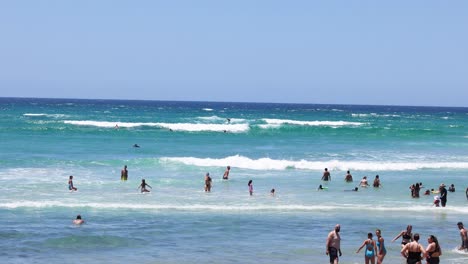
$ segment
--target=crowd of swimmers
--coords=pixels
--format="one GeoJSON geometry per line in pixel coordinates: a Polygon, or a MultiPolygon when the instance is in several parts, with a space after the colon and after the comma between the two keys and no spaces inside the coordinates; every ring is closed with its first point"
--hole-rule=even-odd
{"type": "MultiPolygon", "coordinates": [[[[412,226],[408,225],[406,229],[400,232],[391,242],[395,241],[401,237],[401,248],[400,253],[406,260],[406,264],[421,264],[424,258],[427,264],[440,264],[440,256],[442,256],[442,249],[436,236],[434,235],[429,235],[427,239],[427,246],[425,247],[419,242],[420,234],[416,233],[412,234],[412,226]]],[[[382,264],[387,253],[385,242],[380,229],[376,229],[375,234],[377,238],[374,241],[373,233],[368,233],[366,238],[356,252],[359,253],[364,247],[364,259],[366,264],[376,264],[382,264]]],[[[341,227],[338,223],[334,229],[328,234],[326,242],[326,255],[328,255],[331,264],[337,264],[342,254],[340,245],[341,239],[340,231],[341,227]]],[[[462,222],[458,222],[457,225],[461,239],[461,244],[458,248],[458,250],[468,250],[468,233],[462,222]]]]}

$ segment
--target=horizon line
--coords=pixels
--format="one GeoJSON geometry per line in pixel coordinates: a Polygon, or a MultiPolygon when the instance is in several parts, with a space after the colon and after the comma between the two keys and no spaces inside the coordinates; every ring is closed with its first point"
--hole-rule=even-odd
{"type": "Polygon", "coordinates": [[[190,103],[188,102],[197,103],[227,103],[240,104],[244,103],[249,104],[268,104],[291,105],[318,105],[341,106],[359,106],[398,107],[406,107],[437,108],[468,108],[468,106],[455,106],[433,105],[415,105],[381,104],[383,105],[375,104],[354,104],[324,103],[303,103],[291,102],[287,103],[283,102],[266,102],[244,101],[209,101],[192,100],[194,101],[186,100],[172,100],[164,99],[166,100],[156,99],[126,99],[104,98],[77,98],[55,97],[32,97],[10,96],[0,96],[0,99],[43,99],[66,100],[91,100],[114,101],[131,101],[154,102],[173,102],[190,103]]]}

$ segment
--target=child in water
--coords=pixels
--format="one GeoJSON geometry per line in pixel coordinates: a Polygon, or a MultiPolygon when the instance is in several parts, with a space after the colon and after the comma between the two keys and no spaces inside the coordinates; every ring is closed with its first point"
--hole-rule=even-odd
{"type": "Polygon", "coordinates": [[[73,182],[73,176],[70,175],[69,177],[68,186],[69,190],[72,191],[77,191],[77,189],[78,188],[74,187],[73,182]]]}

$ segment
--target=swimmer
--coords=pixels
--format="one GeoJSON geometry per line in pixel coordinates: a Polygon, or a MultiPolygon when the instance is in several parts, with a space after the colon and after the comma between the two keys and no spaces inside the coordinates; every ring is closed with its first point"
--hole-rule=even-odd
{"type": "Polygon", "coordinates": [[[274,197],[275,195],[275,189],[273,188],[272,190],[271,188],[270,195],[274,197]]]}
{"type": "Polygon", "coordinates": [[[142,179],[142,183],[139,185],[138,189],[142,188],[141,189],[141,193],[147,192],[151,192],[145,187],[147,186],[152,189],[152,187],[144,181],[146,180],[144,179],[142,179]]]}
{"type": "Polygon", "coordinates": [[[229,176],[230,168],[230,166],[227,166],[226,170],[223,175],[223,180],[228,180],[229,176]]]}
{"type": "Polygon", "coordinates": [[[373,187],[377,188],[380,187],[381,187],[380,178],[379,180],[379,175],[376,175],[373,183],[373,187]]]}
{"type": "Polygon", "coordinates": [[[451,184],[448,190],[450,192],[455,192],[455,188],[454,184],[451,184]]]}
{"type": "Polygon", "coordinates": [[[76,219],[74,221],[73,219],[73,224],[78,225],[80,225],[84,223],[84,221],[81,217],[81,215],[77,215],[76,219]]]}
{"type": "Polygon", "coordinates": [[[134,144],[133,147],[135,148],[139,148],[141,147],[137,144],[134,144]]]}
{"type": "Polygon", "coordinates": [[[346,191],[353,191],[357,192],[358,191],[358,187],[356,187],[350,190],[343,190],[346,191]]]}
{"type": "Polygon", "coordinates": [[[324,190],[323,186],[321,185],[319,185],[318,190],[324,190]]]}
{"type": "Polygon", "coordinates": [[[77,191],[77,189],[78,188],[74,187],[73,182],[73,176],[71,175],[69,176],[68,187],[70,191],[77,191]]]}
{"type": "Polygon", "coordinates": [[[230,124],[231,119],[230,118],[226,118],[228,124],[229,122],[230,124]]]}

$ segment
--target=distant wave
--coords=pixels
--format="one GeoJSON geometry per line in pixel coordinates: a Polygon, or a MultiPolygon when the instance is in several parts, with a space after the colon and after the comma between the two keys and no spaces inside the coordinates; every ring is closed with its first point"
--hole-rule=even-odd
{"type": "Polygon", "coordinates": [[[213,111],[213,109],[209,108],[204,108],[201,110],[206,111],[213,111]]]}
{"type": "Polygon", "coordinates": [[[59,118],[64,117],[67,115],[61,114],[54,114],[38,113],[24,113],[23,116],[34,117],[50,117],[59,118]]]}
{"type": "Polygon", "coordinates": [[[328,126],[332,127],[349,126],[360,126],[366,124],[364,123],[359,122],[337,121],[300,121],[296,120],[278,119],[270,119],[264,118],[266,119],[261,119],[265,122],[270,125],[278,125],[289,124],[293,125],[310,126],[328,126]]]}
{"type": "Polygon", "coordinates": [[[185,123],[150,123],[128,122],[120,122],[98,121],[75,121],[67,120],[63,123],[68,124],[82,126],[91,126],[107,128],[114,128],[116,125],[121,128],[128,128],[148,126],[153,127],[157,127],[169,129],[176,131],[198,132],[202,131],[225,132],[230,132],[237,133],[246,132],[250,129],[248,124],[207,124],[185,123]]]}
{"type": "Polygon", "coordinates": [[[167,157],[161,158],[162,161],[169,162],[178,162],[183,164],[203,167],[216,166],[223,167],[227,165],[239,168],[255,170],[280,170],[293,169],[316,170],[322,170],[326,167],[332,170],[338,170],[343,171],[350,170],[373,171],[402,171],[409,170],[432,169],[468,169],[468,162],[393,162],[349,161],[344,161],[332,160],[328,161],[286,160],[277,160],[269,158],[251,159],[247,157],[237,155],[219,159],[187,157],[167,157]]]}
{"type": "MultiPolygon", "coordinates": [[[[218,116],[211,116],[207,117],[197,117],[197,119],[204,120],[204,121],[221,122],[227,122],[227,118],[220,117],[218,116]]],[[[232,123],[245,123],[246,121],[246,119],[234,118],[229,118],[229,122],[232,123]]]]}
{"type": "Polygon", "coordinates": [[[354,117],[400,117],[400,115],[392,114],[380,114],[374,113],[364,114],[360,114],[352,113],[351,116],[354,117]]]}
{"type": "MultiPolygon", "coordinates": [[[[353,204],[327,205],[314,205],[294,204],[286,205],[282,204],[274,205],[267,204],[249,205],[204,204],[163,204],[159,203],[155,204],[139,203],[105,203],[85,202],[75,203],[55,201],[19,201],[17,202],[4,202],[0,203],[0,208],[14,209],[17,208],[55,208],[59,207],[66,208],[82,208],[86,207],[102,209],[139,209],[192,211],[230,211],[238,213],[241,212],[275,211],[280,212],[316,212],[321,211],[325,212],[332,211],[382,211],[386,212],[390,211],[399,212],[422,212],[427,213],[428,206],[403,206],[399,205],[391,206],[361,206],[357,207],[353,204]]],[[[444,208],[443,212],[451,211],[464,214],[468,214],[468,207],[456,207],[452,206],[444,208]]]]}

